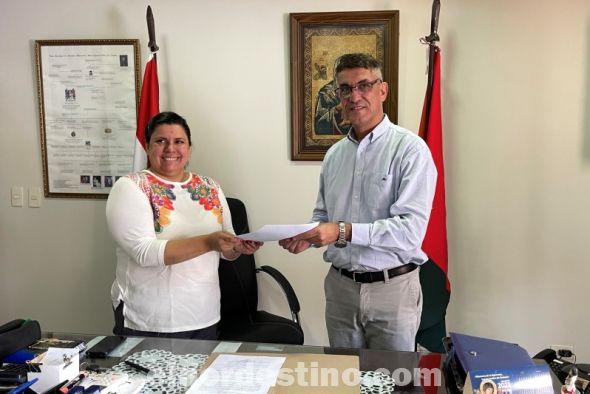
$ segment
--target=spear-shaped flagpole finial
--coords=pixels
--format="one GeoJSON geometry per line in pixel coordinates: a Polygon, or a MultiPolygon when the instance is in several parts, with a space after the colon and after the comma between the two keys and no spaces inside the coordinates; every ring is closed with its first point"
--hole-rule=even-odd
{"type": "Polygon", "coordinates": [[[431,26],[431,33],[437,34],[439,18],[440,8],[440,0],[434,0],[433,3],[432,9],[431,26]]]}
{"type": "Polygon", "coordinates": [[[431,30],[429,35],[424,37],[420,38],[420,42],[424,44],[435,45],[439,41],[439,37],[437,33],[438,27],[440,8],[440,0],[433,0],[432,8],[431,23],[431,30]]]}
{"type": "Polygon", "coordinates": [[[148,5],[147,10],[147,17],[146,15],[147,22],[149,39],[148,46],[150,49],[152,53],[153,53],[159,50],[159,48],[156,43],[155,34],[155,27],[153,15],[151,8],[152,7],[148,5]]]}
{"type": "Polygon", "coordinates": [[[439,19],[440,5],[440,0],[433,0],[431,19],[431,31],[429,35],[420,38],[420,43],[428,45],[428,72],[427,91],[425,100],[424,117],[426,120],[420,130],[420,134],[423,138],[427,137],[429,124],[428,120],[430,116],[430,111],[432,96],[432,90],[434,78],[434,62],[435,52],[438,48],[437,44],[439,41],[439,37],[437,33],[439,19]]]}

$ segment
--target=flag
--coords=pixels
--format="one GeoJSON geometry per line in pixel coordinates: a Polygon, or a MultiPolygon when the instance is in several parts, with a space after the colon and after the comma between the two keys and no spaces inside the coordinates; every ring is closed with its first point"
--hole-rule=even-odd
{"type": "Polygon", "coordinates": [[[419,384],[423,389],[425,394],[437,394],[438,392],[440,382],[437,378],[437,374],[441,374],[442,356],[443,355],[434,353],[430,353],[421,355],[418,365],[420,379],[419,384]]]}
{"type": "Polygon", "coordinates": [[[448,260],[446,218],[445,184],[443,154],[440,71],[440,49],[434,46],[432,88],[427,91],[420,127],[420,134],[425,140],[431,152],[438,173],[432,210],[422,247],[429,259],[421,268],[420,277],[423,293],[423,309],[421,325],[417,337],[417,342],[431,351],[443,352],[442,339],[446,334],[445,316],[451,289],[448,279],[448,260]]]}
{"type": "Polygon", "coordinates": [[[139,104],[134,155],[133,168],[134,172],[147,168],[148,165],[146,152],[147,146],[147,142],[145,139],[145,128],[151,118],[155,115],[159,113],[159,83],[158,79],[156,53],[152,53],[145,67],[144,75],[139,104]]]}
{"type": "MultiPolygon", "coordinates": [[[[446,275],[448,271],[448,257],[447,242],[446,219],[446,210],[445,187],[443,153],[442,126],[440,84],[440,48],[435,48],[433,81],[430,100],[430,110],[428,114],[429,120],[425,120],[426,114],[426,104],[428,97],[425,100],[425,108],[420,127],[421,133],[431,151],[432,156],[438,173],[432,211],[422,247],[425,252],[440,268],[446,275]]],[[[450,291],[450,284],[447,283],[447,287],[450,291]]]]}

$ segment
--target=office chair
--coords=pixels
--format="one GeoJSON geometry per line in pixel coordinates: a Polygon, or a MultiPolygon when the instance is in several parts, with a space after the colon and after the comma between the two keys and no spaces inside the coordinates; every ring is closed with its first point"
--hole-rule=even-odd
{"type": "MultiPolygon", "coordinates": [[[[299,322],[299,315],[300,307],[298,299],[292,287],[286,278],[275,268],[268,266],[256,267],[254,255],[242,255],[235,261],[220,260],[219,275],[221,294],[221,318],[219,324],[219,340],[292,344],[304,344],[304,334],[299,322]],[[257,309],[258,303],[257,274],[261,272],[268,274],[280,285],[286,296],[293,318],[289,319],[257,309]]],[[[250,232],[245,206],[241,200],[233,198],[227,198],[231,214],[234,229],[237,235],[250,232]]]]}
{"type": "Polygon", "coordinates": [[[420,267],[420,280],[423,296],[423,308],[421,318],[421,322],[416,337],[416,342],[431,352],[440,353],[445,353],[442,339],[447,336],[445,323],[446,311],[450,298],[450,294],[446,286],[446,277],[444,272],[430,259],[420,267]]]}

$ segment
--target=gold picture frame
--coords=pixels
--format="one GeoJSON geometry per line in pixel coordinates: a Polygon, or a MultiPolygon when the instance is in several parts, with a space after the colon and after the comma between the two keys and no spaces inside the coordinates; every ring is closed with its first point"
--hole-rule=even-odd
{"type": "Polygon", "coordinates": [[[347,131],[345,127],[339,127],[333,116],[327,125],[322,112],[328,108],[323,104],[318,109],[318,96],[326,94],[331,95],[330,101],[335,102],[334,89],[329,89],[333,79],[334,63],[337,58],[345,53],[362,52],[371,54],[383,64],[383,77],[390,87],[388,97],[384,104],[384,111],[395,124],[397,120],[398,77],[399,28],[399,10],[385,11],[290,13],[291,59],[291,128],[292,138],[291,161],[321,161],[331,145],[341,139],[347,131]]]}
{"type": "Polygon", "coordinates": [[[140,60],[139,39],[81,39],[77,40],[35,40],[36,72],[43,171],[44,195],[50,198],[77,198],[106,199],[117,178],[132,172],[140,85],[140,60]]]}

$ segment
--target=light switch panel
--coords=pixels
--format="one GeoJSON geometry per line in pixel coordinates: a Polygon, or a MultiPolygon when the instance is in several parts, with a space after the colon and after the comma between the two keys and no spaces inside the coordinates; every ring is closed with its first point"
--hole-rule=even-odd
{"type": "Polygon", "coordinates": [[[14,207],[23,207],[24,203],[23,188],[22,186],[15,186],[11,187],[11,205],[14,207]]]}
{"type": "Polygon", "coordinates": [[[33,187],[29,189],[29,202],[28,200],[29,207],[32,207],[37,208],[41,207],[41,188],[39,187],[33,187]]]}

